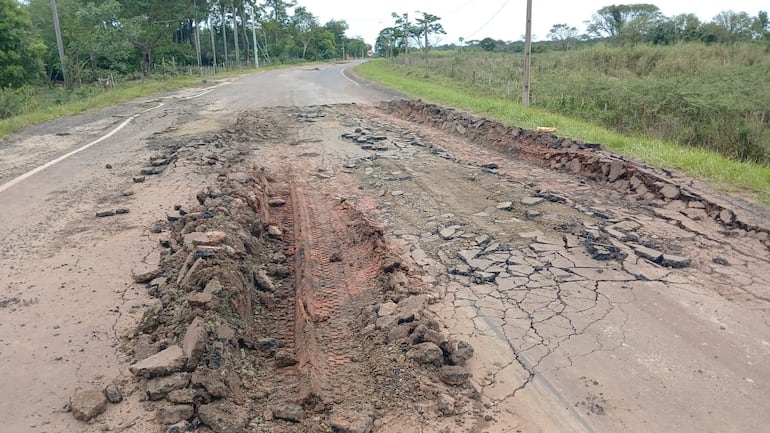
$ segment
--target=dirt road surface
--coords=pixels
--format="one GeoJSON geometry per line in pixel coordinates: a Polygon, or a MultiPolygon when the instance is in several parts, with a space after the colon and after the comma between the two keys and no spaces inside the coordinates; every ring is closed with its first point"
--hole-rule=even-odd
{"type": "Polygon", "coordinates": [[[405,100],[355,78],[348,64],[264,72],[137,101],[28,128],[0,142],[0,416],[1,432],[193,431],[492,432],[759,432],[770,423],[770,212],[741,199],[714,192],[700,182],[615,156],[595,146],[501,125],[448,109],[405,100]],[[124,401],[105,404],[100,391],[110,384],[120,389],[124,401]]]}

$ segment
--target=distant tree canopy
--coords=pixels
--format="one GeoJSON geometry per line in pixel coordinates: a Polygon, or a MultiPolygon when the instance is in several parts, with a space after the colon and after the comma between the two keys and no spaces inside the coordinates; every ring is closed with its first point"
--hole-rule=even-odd
{"type": "Polygon", "coordinates": [[[40,36],[33,26],[28,11],[15,0],[0,0],[0,89],[8,87],[14,88],[39,79],[42,69],[42,56],[45,51],[45,47],[40,36]]]}
{"type": "Polygon", "coordinates": [[[498,42],[491,38],[488,37],[483,39],[477,44],[486,51],[493,51],[497,48],[498,44],[498,42]]]}
{"type": "MultiPolygon", "coordinates": [[[[581,35],[576,27],[563,23],[554,24],[547,35],[548,41],[538,41],[533,44],[533,52],[540,52],[550,50],[568,50],[582,44],[591,44],[601,41],[617,44],[642,44],[669,45],[684,42],[723,43],[750,42],[767,43],[770,52],[770,21],[767,11],[759,11],[755,17],[745,12],[723,11],[708,22],[701,21],[695,14],[689,13],[668,17],[662,14],[657,6],[650,4],[642,4],[612,5],[604,7],[595,12],[587,22],[587,33],[581,35]]],[[[471,50],[476,49],[492,52],[520,52],[524,49],[522,40],[509,42],[486,37],[480,40],[467,40],[464,46],[471,50]]]]}
{"type": "Polygon", "coordinates": [[[633,4],[629,5],[614,5],[606,6],[602,8],[594,14],[588,24],[588,33],[600,37],[618,37],[628,27],[638,27],[643,26],[658,19],[661,15],[658,7],[651,4],[633,4]]]}
{"type": "Polygon", "coordinates": [[[556,44],[557,49],[566,50],[570,49],[572,44],[579,34],[579,33],[576,27],[565,24],[555,24],[548,33],[548,37],[556,44]]]}
{"type": "Polygon", "coordinates": [[[604,38],[621,43],[636,43],[671,44],[681,42],[701,41],[708,43],[729,43],[754,40],[770,40],[767,11],[760,11],[755,18],[745,12],[723,11],[709,22],[702,22],[693,14],[683,14],[671,17],[664,16],[656,6],[649,4],[632,4],[628,5],[613,5],[604,7],[595,13],[587,23],[589,35],[600,38],[604,38]]]}
{"type": "Polygon", "coordinates": [[[426,55],[431,47],[431,37],[446,33],[441,22],[441,18],[435,15],[421,11],[422,16],[417,17],[414,22],[410,21],[408,13],[398,14],[394,12],[392,15],[394,22],[393,26],[382,29],[379,34],[375,46],[375,50],[379,55],[387,57],[398,55],[402,53],[407,53],[412,46],[422,50],[426,55]]]}
{"type": "Polygon", "coordinates": [[[65,52],[64,75],[58,55],[50,0],[0,0],[0,87],[13,87],[40,80],[46,73],[51,80],[59,80],[66,74],[69,86],[95,81],[111,74],[134,74],[149,75],[161,65],[201,65],[251,63],[256,51],[263,62],[283,62],[307,60],[325,60],[343,57],[343,46],[358,56],[370,49],[361,38],[349,38],[346,34],[348,26],[344,20],[334,20],[322,25],[313,13],[291,0],[56,0],[65,52]],[[254,47],[254,31],[258,42],[254,47]]]}

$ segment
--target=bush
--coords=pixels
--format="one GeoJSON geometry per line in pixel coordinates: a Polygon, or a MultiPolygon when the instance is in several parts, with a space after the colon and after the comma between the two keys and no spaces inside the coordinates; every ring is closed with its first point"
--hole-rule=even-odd
{"type": "Polygon", "coordinates": [[[0,89],[0,119],[3,119],[22,114],[35,106],[35,102],[36,100],[33,88],[26,85],[17,89],[0,89]]]}

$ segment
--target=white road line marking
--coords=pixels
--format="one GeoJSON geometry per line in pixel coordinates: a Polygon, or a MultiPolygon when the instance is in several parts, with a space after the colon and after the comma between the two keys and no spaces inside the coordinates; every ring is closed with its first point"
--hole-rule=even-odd
{"type": "Polygon", "coordinates": [[[197,98],[207,94],[215,90],[217,88],[211,88],[209,89],[196,95],[191,96],[182,98],[179,99],[183,100],[189,100],[197,98]]]}
{"type": "Polygon", "coordinates": [[[359,86],[361,85],[357,82],[348,77],[345,73],[346,68],[343,68],[341,71],[341,75],[346,79],[351,82],[357,86],[359,86]]]}
{"type": "Polygon", "coordinates": [[[21,175],[2,185],[0,185],[0,193],[40,172],[68,158],[93,146],[111,137],[125,127],[132,121],[140,115],[161,107],[166,104],[160,103],[159,105],[145,110],[138,114],[132,116],[119,125],[114,129],[105,135],[79,148],[21,175]]]}

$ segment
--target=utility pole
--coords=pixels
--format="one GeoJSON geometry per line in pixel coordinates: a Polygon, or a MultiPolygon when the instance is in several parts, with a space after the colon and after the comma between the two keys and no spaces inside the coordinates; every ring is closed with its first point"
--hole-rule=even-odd
{"type": "Polygon", "coordinates": [[[59,55],[62,73],[65,83],[67,82],[67,74],[65,64],[65,58],[64,49],[59,19],[56,3],[56,0],[51,0],[51,4],[55,31],[58,51],[58,55],[59,55]]]}
{"type": "Polygon", "coordinates": [[[211,22],[210,18],[207,18],[207,24],[210,30],[211,41],[211,45],[213,57],[213,62],[214,72],[216,75],[217,69],[217,60],[215,42],[214,29],[212,25],[211,26],[211,22]]]}
{"type": "Polygon", "coordinates": [[[254,53],[255,67],[259,69],[259,52],[257,43],[256,32],[256,22],[255,18],[256,12],[255,8],[252,5],[252,32],[254,48],[254,53]]]}
{"type": "Polygon", "coordinates": [[[408,65],[409,43],[409,25],[408,18],[409,14],[405,12],[404,17],[404,42],[405,50],[406,62],[408,65]]]}
{"type": "Polygon", "coordinates": [[[202,66],[202,55],[200,43],[200,21],[195,20],[195,31],[194,35],[195,39],[195,44],[198,67],[201,68],[202,66]]]}
{"type": "Polygon", "coordinates": [[[530,89],[531,67],[532,34],[532,0],[527,0],[526,34],[525,39],[524,77],[522,103],[524,107],[529,107],[530,99],[530,89]]]}
{"type": "MultiPolygon", "coordinates": [[[[200,42],[200,34],[199,32],[200,22],[196,17],[194,20],[194,36],[196,52],[197,60],[199,69],[199,73],[202,66],[202,56],[200,42]]],[[[193,0],[193,6],[197,11],[197,5],[196,0],[193,0]]]]}
{"type": "Polygon", "coordinates": [[[427,14],[423,13],[424,26],[423,30],[424,34],[424,38],[425,60],[425,77],[428,78],[429,62],[428,53],[429,49],[428,30],[428,23],[427,14]]]}
{"type": "Polygon", "coordinates": [[[239,68],[240,66],[239,41],[239,37],[237,23],[237,8],[233,5],[233,33],[234,37],[235,57],[236,67],[239,68]]]}
{"type": "Polygon", "coordinates": [[[223,4],[221,9],[222,23],[223,36],[224,56],[224,60],[225,70],[227,70],[228,54],[227,37],[227,33],[226,28],[227,30],[226,17],[226,12],[224,4],[223,4]]]}

